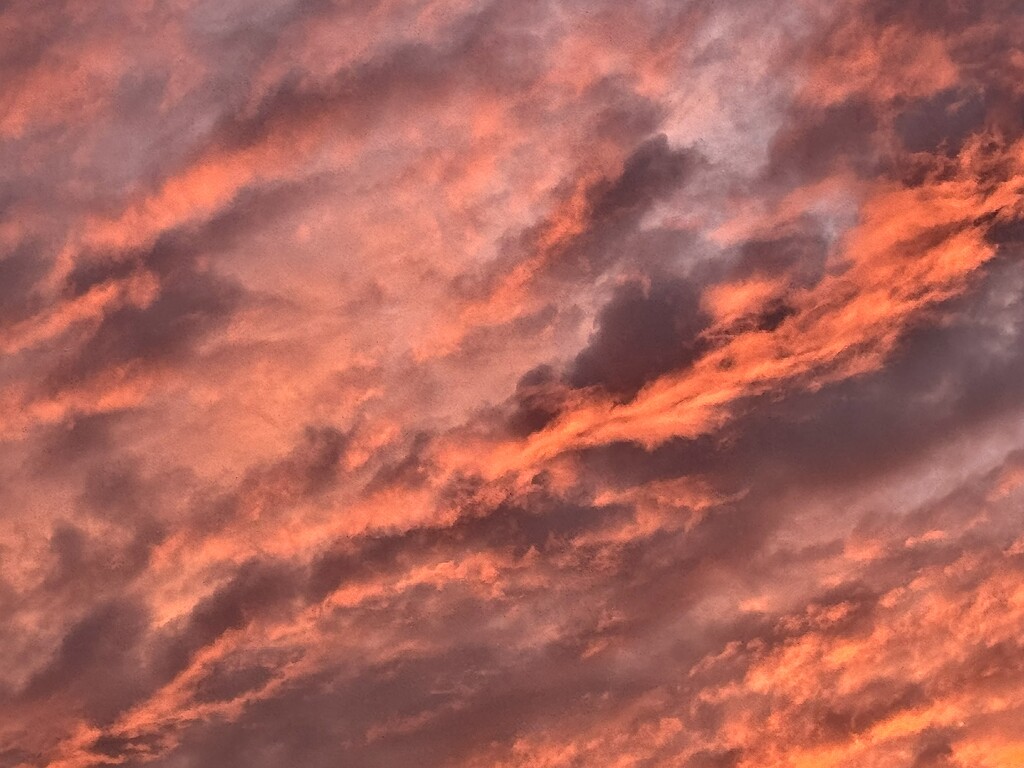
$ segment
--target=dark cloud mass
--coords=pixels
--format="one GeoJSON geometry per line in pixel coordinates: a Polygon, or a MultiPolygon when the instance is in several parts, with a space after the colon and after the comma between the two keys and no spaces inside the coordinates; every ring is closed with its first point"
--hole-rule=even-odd
{"type": "Polygon", "coordinates": [[[666,373],[683,368],[696,359],[700,350],[699,334],[703,327],[697,289],[683,280],[660,279],[648,288],[636,282],[629,282],[620,287],[599,314],[597,328],[587,347],[579,353],[571,370],[570,381],[576,387],[600,385],[624,396],[633,396],[644,383],[666,373]]]}
{"type": "Polygon", "coordinates": [[[0,768],[140,767],[737,768],[1009,768],[1023,764],[1024,542],[1024,9],[1015,0],[790,2],[484,2],[27,2],[0,3],[0,621],[0,768]]]}

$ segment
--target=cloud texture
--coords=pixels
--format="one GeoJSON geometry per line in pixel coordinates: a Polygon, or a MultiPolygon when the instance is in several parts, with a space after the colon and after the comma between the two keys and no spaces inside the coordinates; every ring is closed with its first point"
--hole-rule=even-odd
{"type": "Polygon", "coordinates": [[[1017,0],[584,1],[16,0],[0,4],[0,691],[0,766],[576,768],[1010,767],[1024,762],[1024,167],[1024,9],[1017,0]]]}

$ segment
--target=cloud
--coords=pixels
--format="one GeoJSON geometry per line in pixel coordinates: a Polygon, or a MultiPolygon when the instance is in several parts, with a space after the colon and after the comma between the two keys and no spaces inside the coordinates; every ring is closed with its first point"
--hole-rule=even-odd
{"type": "Polygon", "coordinates": [[[991,766],[1019,763],[1022,460],[1024,91],[1023,16],[1011,0],[936,3],[848,0],[758,9],[740,3],[461,3],[196,3],[6,4],[0,12],[0,149],[0,441],[0,765],[26,766],[508,766],[991,766]]]}
{"type": "Polygon", "coordinates": [[[569,379],[577,387],[599,385],[628,397],[636,394],[644,384],[662,374],[683,368],[698,357],[698,336],[704,325],[697,294],[693,287],[682,281],[670,282],[665,279],[647,289],[636,283],[628,283],[618,289],[610,302],[602,308],[598,328],[587,347],[577,356],[569,379]]]}

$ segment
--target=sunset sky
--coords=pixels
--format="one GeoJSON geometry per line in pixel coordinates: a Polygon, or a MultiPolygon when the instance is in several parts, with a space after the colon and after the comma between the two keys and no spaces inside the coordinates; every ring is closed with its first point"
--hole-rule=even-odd
{"type": "Polygon", "coordinates": [[[1024,757],[1024,2],[1001,0],[9,0],[0,3],[0,768],[1021,768],[1024,757]]]}

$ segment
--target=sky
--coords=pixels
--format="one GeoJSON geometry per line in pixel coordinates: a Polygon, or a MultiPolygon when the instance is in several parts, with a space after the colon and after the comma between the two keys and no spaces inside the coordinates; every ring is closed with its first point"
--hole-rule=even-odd
{"type": "Polygon", "coordinates": [[[206,768],[1008,768],[1024,765],[1024,5],[1015,0],[197,0],[5,0],[0,18],[0,766],[206,768]]]}

